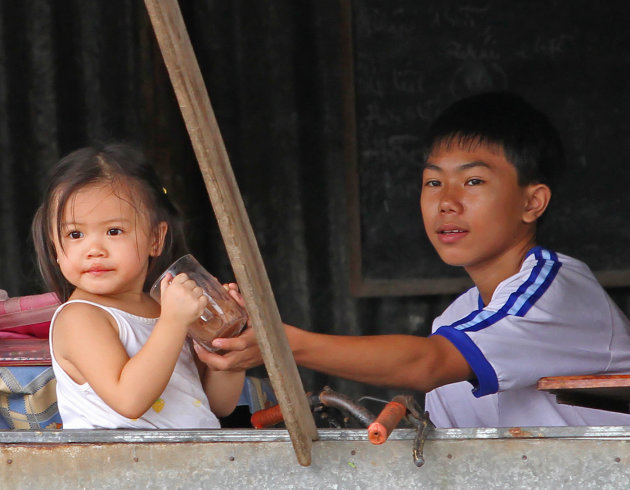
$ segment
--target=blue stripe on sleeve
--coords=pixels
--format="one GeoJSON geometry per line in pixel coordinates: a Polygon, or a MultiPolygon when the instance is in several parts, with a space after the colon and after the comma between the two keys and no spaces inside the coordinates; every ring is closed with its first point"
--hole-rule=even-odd
{"type": "Polygon", "coordinates": [[[462,353],[477,376],[479,386],[472,391],[477,396],[482,396],[487,394],[494,393],[498,390],[498,382],[495,371],[475,344],[465,332],[472,332],[481,330],[496,323],[508,315],[519,316],[524,316],[549,287],[560,269],[561,263],[555,253],[538,246],[531,249],[526,256],[535,255],[536,263],[526,281],[514,292],[508,298],[504,305],[496,311],[485,310],[481,300],[479,300],[479,309],[475,310],[465,317],[449,325],[440,327],[434,334],[439,334],[449,339],[462,353]]]}
{"type": "Polygon", "coordinates": [[[465,332],[448,327],[440,327],[433,335],[442,335],[453,343],[463,355],[476,376],[476,381],[472,382],[474,387],[472,391],[475,397],[479,397],[498,392],[498,381],[496,373],[491,365],[477,346],[465,332]]]}

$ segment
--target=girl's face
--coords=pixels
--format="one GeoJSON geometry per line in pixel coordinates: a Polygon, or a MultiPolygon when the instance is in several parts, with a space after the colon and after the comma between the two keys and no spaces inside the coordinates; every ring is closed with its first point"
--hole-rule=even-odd
{"type": "MultiPolygon", "coordinates": [[[[159,255],[167,224],[162,224],[159,237],[154,237],[151,232],[148,218],[143,213],[139,213],[127,196],[131,192],[114,193],[110,184],[94,184],[81,189],[69,199],[63,211],[61,227],[61,241],[59,241],[57,233],[53,231],[57,260],[62,273],[69,282],[76,287],[73,297],[82,292],[94,295],[123,296],[129,293],[141,294],[146,276],[149,257],[159,255]]],[[[50,228],[56,229],[55,220],[50,228]]]]}

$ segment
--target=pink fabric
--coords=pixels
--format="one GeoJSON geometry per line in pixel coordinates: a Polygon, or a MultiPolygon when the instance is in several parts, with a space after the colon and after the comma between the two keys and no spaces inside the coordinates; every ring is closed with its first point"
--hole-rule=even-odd
{"type": "Polygon", "coordinates": [[[0,327],[0,338],[11,338],[3,336],[9,334],[20,335],[13,338],[48,338],[50,324],[50,320],[42,322],[28,325],[24,325],[12,327],[0,327]]]}
{"type": "Polygon", "coordinates": [[[33,336],[27,334],[19,333],[12,331],[0,330],[0,340],[11,339],[26,339],[33,338],[33,336]]]}
{"type": "Polygon", "coordinates": [[[0,302],[0,339],[15,338],[47,338],[51,319],[57,307],[60,303],[55,293],[46,293],[42,294],[10,298],[0,302]]]}
{"type": "Polygon", "coordinates": [[[60,303],[55,293],[50,292],[45,294],[23,296],[19,297],[12,297],[0,302],[0,315],[28,310],[37,309],[53,305],[59,305],[60,303]]]}

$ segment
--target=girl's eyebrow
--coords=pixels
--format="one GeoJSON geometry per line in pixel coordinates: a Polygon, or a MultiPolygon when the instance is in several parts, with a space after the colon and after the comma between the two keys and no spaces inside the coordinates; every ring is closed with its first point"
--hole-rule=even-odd
{"type": "MultiPolygon", "coordinates": [[[[132,220],[124,218],[113,218],[102,221],[98,224],[104,225],[108,225],[114,223],[131,223],[132,220]]],[[[69,221],[62,221],[60,226],[78,226],[83,225],[86,223],[73,220],[69,221]]]]}

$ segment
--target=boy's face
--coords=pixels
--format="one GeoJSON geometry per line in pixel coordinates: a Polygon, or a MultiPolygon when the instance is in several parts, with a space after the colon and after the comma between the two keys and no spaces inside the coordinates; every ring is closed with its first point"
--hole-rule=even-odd
{"type": "Polygon", "coordinates": [[[512,252],[523,253],[534,243],[535,221],[527,212],[531,186],[519,186],[516,168],[506,158],[501,148],[482,144],[463,147],[453,144],[448,146],[442,145],[434,148],[427,161],[422,178],[421,209],[426,232],[432,244],[444,262],[451,265],[462,266],[470,273],[476,270],[491,270],[484,267],[494,267],[504,255],[512,252]]]}

